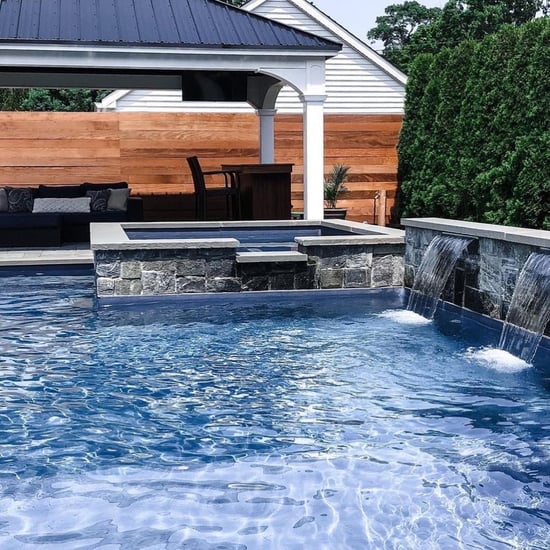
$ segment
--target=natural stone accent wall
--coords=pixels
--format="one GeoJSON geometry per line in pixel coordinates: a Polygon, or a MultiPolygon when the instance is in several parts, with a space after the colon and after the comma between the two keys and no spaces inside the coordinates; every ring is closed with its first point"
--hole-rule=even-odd
{"type": "Polygon", "coordinates": [[[312,288],[322,289],[343,288],[375,288],[389,286],[403,286],[403,265],[404,245],[400,244],[356,245],[348,245],[320,246],[299,246],[299,252],[307,253],[311,280],[312,288]]]}
{"type": "Polygon", "coordinates": [[[241,290],[246,291],[291,290],[308,289],[312,288],[312,282],[311,271],[306,262],[300,261],[287,261],[283,262],[260,262],[237,264],[237,273],[241,281],[241,290]]]}
{"type": "Polygon", "coordinates": [[[389,286],[403,286],[403,261],[404,245],[344,245],[340,246],[313,246],[301,247],[300,251],[309,255],[307,261],[264,261],[237,263],[235,248],[205,248],[125,250],[95,250],[95,256],[97,297],[152,295],[172,295],[190,293],[349,288],[373,288],[389,286]]]}
{"type": "MultiPolygon", "coordinates": [[[[505,320],[518,276],[530,253],[543,251],[542,247],[518,242],[512,242],[480,236],[472,236],[473,241],[457,264],[442,294],[441,299],[500,320],[505,320]]],[[[417,271],[425,251],[432,239],[443,231],[413,227],[407,227],[406,232],[405,271],[404,283],[406,287],[412,288],[417,271]]],[[[466,231],[462,234],[469,236],[466,231]]]]}
{"type": "Polygon", "coordinates": [[[230,248],[208,249],[143,250],[95,250],[96,285],[98,297],[114,296],[179,294],[197,292],[218,292],[239,291],[241,285],[236,273],[235,258],[235,250],[230,248]]]}

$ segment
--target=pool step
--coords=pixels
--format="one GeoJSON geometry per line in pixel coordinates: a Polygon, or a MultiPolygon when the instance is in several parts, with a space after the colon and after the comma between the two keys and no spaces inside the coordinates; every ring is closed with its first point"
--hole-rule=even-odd
{"type": "Polygon", "coordinates": [[[259,252],[238,252],[236,255],[236,263],[255,263],[278,262],[307,262],[307,255],[296,251],[261,251],[259,252]]]}

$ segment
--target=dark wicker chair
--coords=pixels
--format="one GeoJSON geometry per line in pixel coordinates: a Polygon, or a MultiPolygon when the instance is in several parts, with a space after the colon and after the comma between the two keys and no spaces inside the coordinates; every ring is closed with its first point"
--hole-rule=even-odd
{"type": "Polygon", "coordinates": [[[207,219],[208,198],[221,197],[225,198],[225,210],[227,219],[240,219],[241,214],[240,197],[238,174],[235,172],[220,170],[210,171],[203,171],[196,156],[186,158],[191,171],[195,193],[195,211],[196,219],[203,220],[207,219]],[[224,187],[207,187],[205,181],[205,176],[214,176],[217,175],[222,175],[224,179],[224,187]]]}

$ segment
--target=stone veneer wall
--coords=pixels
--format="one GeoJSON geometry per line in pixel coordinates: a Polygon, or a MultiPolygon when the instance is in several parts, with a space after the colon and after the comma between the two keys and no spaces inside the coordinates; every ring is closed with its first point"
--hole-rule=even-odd
{"type": "Polygon", "coordinates": [[[319,246],[315,245],[304,246],[300,245],[297,250],[307,254],[312,277],[311,288],[327,289],[336,288],[370,288],[403,286],[404,269],[403,264],[403,257],[405,250],[404,244],[389,244],[357,245],[348,244],[344,245],[319,246]]]}
{"type": "Polygon", "coordinates": [[[228,292],[305,289],[370,288],[389,286],[402,286],[404,244],[351,245],[347,244],[336,246],[299,246],[299,251],[308,254],[307,261],[270,261],[238,262],[234,248],[211,248],[94,250],[98,297],[179,294],[205,292],[228,292]]]}
{"type": "Polygon", "coordinates": [[[240,283],[235,272],[235,250],[230,248],[187,249],[95,250],[94,257],[96,276],[97,297],[178,294],[197,292],[224,292],[240,290],[240,283]]]}
{"type": "MultiPolygon", "coordinates": [[[[476,235],[476,231],[468,232],[468,227],[460,228],[461,222],[457,221],[453,233],[463,236],[470,236],[473,240],[453,271],[442,294],[442,300],[500,320],[505,320],[519,273],[531,253],[550,253],[550,249],[538,245],[499,239],[498,234],[493,238],[488,236],[476,235]]],[[[404,287],[412,288],[416,273],[426,249],[434,237],[443,233],[450,235],[449,231],[406,226],[406,241],[404,287]]],[[[550,334],[550,327],[546,327],[546,333],[550,334]]],[[[408,220],[404,220],[405,226],[408,220]]],[[[507,229],[501,226],[501,230],[507,229]]]]}

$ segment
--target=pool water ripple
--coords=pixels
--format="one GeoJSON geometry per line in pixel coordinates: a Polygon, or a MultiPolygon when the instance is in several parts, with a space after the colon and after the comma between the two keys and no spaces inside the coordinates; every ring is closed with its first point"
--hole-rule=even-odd
{"type": "Polygon", "coordinates": [[[26,277],[2,278],[0,359],[0,548],[278,548],[420,548],[548,548],[550,541],[550,431],[545,366],[514,372],[496,372],[473,360],[466,350],[488,344],[443,334],[435,323],[406,325],[378,312],[401,308],[400,300],[360,299],[256,305],[227,303],[153,306],[144,309],[92,309],[90,279],[79,277],[46,277],[33,285],[26,277]]]}

